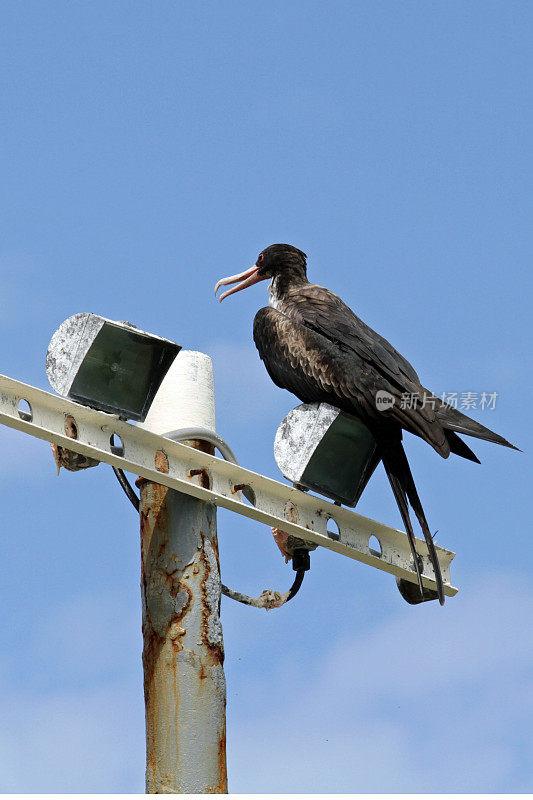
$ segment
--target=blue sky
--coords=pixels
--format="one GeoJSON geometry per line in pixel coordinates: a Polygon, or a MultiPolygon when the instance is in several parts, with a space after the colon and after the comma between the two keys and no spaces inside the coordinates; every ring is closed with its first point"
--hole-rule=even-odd
{"type": "MultiPolygon", "coordinates": [[[[82,310],[126,320],[214,357],[218,428],[245,466],[279,478],[272,451],[275,429],[296,400],[270,383],[250,339],[253,313],[267,301],[264,283],[217,305],[211,291],[217,278],[248,268],[264,245],[289,241],[308,253],[310,279],[333,290],[410,360],[433,392],[498,392],[496,408],[471,414],[525,450],[521,454],[474,441],[482,465],[441,458],[413,436],[405,443],[427,515],[440,543],[458,553],[451,573],[460,593],[444,605],[406,606],[390,577],[329,552],[316,552],[300,595],[284,609],[267,613],[222,600],[228,688],[228,763],[232,792],[522,792],[531,790],[531,694],[529,457],[532,426],[522,424],[530,412],[531,178],[533,9],[527,2],[276,2],[28,2],[2,5],[0,80],[2,84],[0,290],[0,372],[47,389],[43,358],[51,335],[62,319],[82,310]]],[[[0,717],[0,790],[18,792],[143,792],[144,750],[137,520],[107,467],[57,477],[48,445],[4,428],[0,469],[4,501],[1,549],[0,717]]],[[[224,582],[254,595],[269,585],[285,590],[292,579],[267,530],[221,510],[218,524],[224,582]]],[[[389,524],[402,524],[381,468],[362,497],[357,511],[389,524]]]]}

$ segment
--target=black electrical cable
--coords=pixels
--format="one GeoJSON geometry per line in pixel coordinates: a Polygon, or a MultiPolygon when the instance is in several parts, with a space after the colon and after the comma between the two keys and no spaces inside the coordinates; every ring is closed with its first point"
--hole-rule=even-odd
{"type": "Polygon", "coordinates": [[[302,569],[297,571],[294,582],[290,589],[286,602],[290,601],[298,592],[302,584],[305,574],[305,570],[302,569]]]}
{"type": "MultiPolygon", "coordinates": [[[[310,568],[310,561],[309,550],[303,548],[299,548],[294,551],[292,559],[292,566],[296,573],[295,579],[289,591],[286,602],[292,599],[298,592],[302,584],[305,574],[310,568]]],[[[118,481],[137,512],[139,511],[140,501],[122,469],[112,466],[113,470],[118,481]]]]}
{"type": "Polygon", "coordinates": [[[298,548],[293,551],[292,564],[293,568],[296,572],[295,579],[290,589],[286,602],[292,599],[298,592],[302,584],[305,574],[310,568],[310,553],[308,549],[304,548],[298,548]]]}
{"type": "Polygon", "coordinates": [[[140,503],[139,499],[125,475],[122,469],[112,466],[113,470],[119,482],[125,493],[135,508],[137,512],[139,511],[140,503]]]}

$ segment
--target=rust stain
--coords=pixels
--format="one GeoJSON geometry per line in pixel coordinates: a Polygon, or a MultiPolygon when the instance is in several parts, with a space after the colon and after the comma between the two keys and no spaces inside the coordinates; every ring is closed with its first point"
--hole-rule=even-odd
{"type": "Polygon", "coordinates": [[[220,777],[218,787],[218,793],[227,793],[228,789],[227,782],[227,769],[226,746],[226,733],[224,729],[220,738],[218,752],[218,761],[220,777]]]}
{"type": "Polygon", "coordinates": [[[201,586],[200,599],[202,607],[201,616],[202,614],[201,630],[202,640],[209,654],[211,665],[217,664],[222,665],[224,660],[224,654],[222,644],[212,644],[209,637],[209,622],[212,612],[207,599],[207,582],[211,573],[211,567],[205,551],[206,536],[200,531],[202,545],[199,556],[199,560],[203,568],[203,576],[200,583],[201,586]]]}
{"type": "Polygon", "coordinates": [[[168,589],[170,595],[174,600],[182,590],[188,597],[183,609],[179,613],[178,617],[180,620],[189,608],[194,598],[191,588],[174,574],[165,574],[164,581],[168,589]]]}
{"type": "MultiPolygon", "coordinates": [[[[173,648],[177,653],[183,650],[183,646],[180,641],[181,637],[186,636],[186,630],[182,627],[175,621],[171,625],[169,629],[169,637],[171,641],[173,648]]],[[[173,662],[173,670],[175,674],[175,662],[173,662]]]]}
{"type": "Polygon", "coordinates": [[[169,466],[168,457],[164,450],[157,450],[155,456],[155,466],[157,470],[165,474],[169,472],[169,466]]]}
{"type": "MultiPolygon", "coordinates": [[[[158,539],[164,539],[164,533],[168,526],[167,516],[168,512],[166,502],[167,488],[139,477],[136,483],[141,493],[140,519],[141,535],[141,587],[143,602],[143,649],[144,687],[145,701],[147,709],[151,708],[152,698],[156,690],[155,683],[155,676],[158,660],[165,641],[165,637],[153,629],[150,613],[150,604],[147,595],[147,589],[152,580],[152,575],[157,569],[158,554],[150,551],[156,543],[161,550],[161,543],[158,539]]],[[[168,578],[172,588],[174,580],[170,574],[168,578]]],[[[191,602],[189,598],[185,606],[191,602]]]]}
{"type": "Polygon", "coordinates": [[[66,415],[65,418],[64,427],[65,433],[69,438],[76,439],[78,438],[78,429],[77,424],[74,418],[70,415],[66,415]]]}
{"type": "Polygon", "coordinates": [[[205,468],[200,468],[198,469],[192,469],[188,471],[188,477],[191,478],[195,476],[200,476],[200,485],[202,488],[211,489],[211,482],[208,470],[205,468]]]}
{"type": "Polygon", "coordinates": [[[294,524],[298,524],[299,520],[299,514],[298,509],[293,502],[289,500],[285,505],[284,512],[285,519],[290,522],[294,524]]]}
{"type": "Polygon", "coordinates": [[[151,698],[152,692],[155,688],[155,684],[154,680],[156,664],[164,641],[154,630],[151,625],[149,619],[143,620],[143,652],[142,656],[144,671],[144,688],[145,700],[147,707],[151,704],[151,698]]]}
{"type": "MultiPolygon", "coordinates": [[[[218,539],[217,534],[215,531],[211,536],[211,544],[212,544],[216,560],[217,569],[220,576],[220,561],[218,543],[218,539]]],[[[220,613],[220,601],[219,603],[218,609],[220,613]]]]}
{"type": "Polygon", "coordinates": [[[215,447],[210,443],[205,441],[199,440],[186,440],[180,443],[211,455],[215,455],[215,447]]]}
{"type": "Polygon", "coordinates": [[[178,582],[178,592],[176,592],[176,597],[179,591],[184,591],[187,596],[187,600],[179,612],[173,617],[172,622],[173,623],[181,621],[188,612],[192,603],[194,599],[193,593],[190,587],[185,584],[181,581],[178,582]]]}
{"type": "Polygon", "coordinates": [[[157,764],[154,750],[151,750],[149,757],[150,766],[152,770],[154,787],[155,785],[157,769],[157,764]]]}
{"type": "Polygon", "coordinates": [[[227,769],[226,746],[226,735],[225,730],[223,730],[220,737],[218,749],[218,764],[219,780],[217,786],[207,786],[204,793],[217,793],[224,794],[228,793],[227,769]]]}

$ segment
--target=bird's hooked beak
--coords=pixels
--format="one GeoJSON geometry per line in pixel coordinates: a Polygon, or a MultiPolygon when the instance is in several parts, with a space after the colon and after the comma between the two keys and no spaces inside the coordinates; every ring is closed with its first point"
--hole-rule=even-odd
{"type": "Polygon", "coordinates": [[[221,286],[238,282],[236,281],[241,281],[238,285],[231,289],[226,291],[220,296],[219,301],[220,302],[229,295],[242,290],[263,280],[267,280],[269,276],[265,275],[258,275],[260,266],[256,263],[249,269],[239,274],[223,278],[218,281],[215,287],[215,296],[221,286]]]}

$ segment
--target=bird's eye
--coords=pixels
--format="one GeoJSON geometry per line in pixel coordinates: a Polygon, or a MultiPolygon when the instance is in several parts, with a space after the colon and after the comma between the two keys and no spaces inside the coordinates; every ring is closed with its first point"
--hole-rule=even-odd
{"type": "Polygon", "coordinates": [[[257,263],[261,263],[262,262],[264,257],[262,253],[258,256],[257,263]]]}

